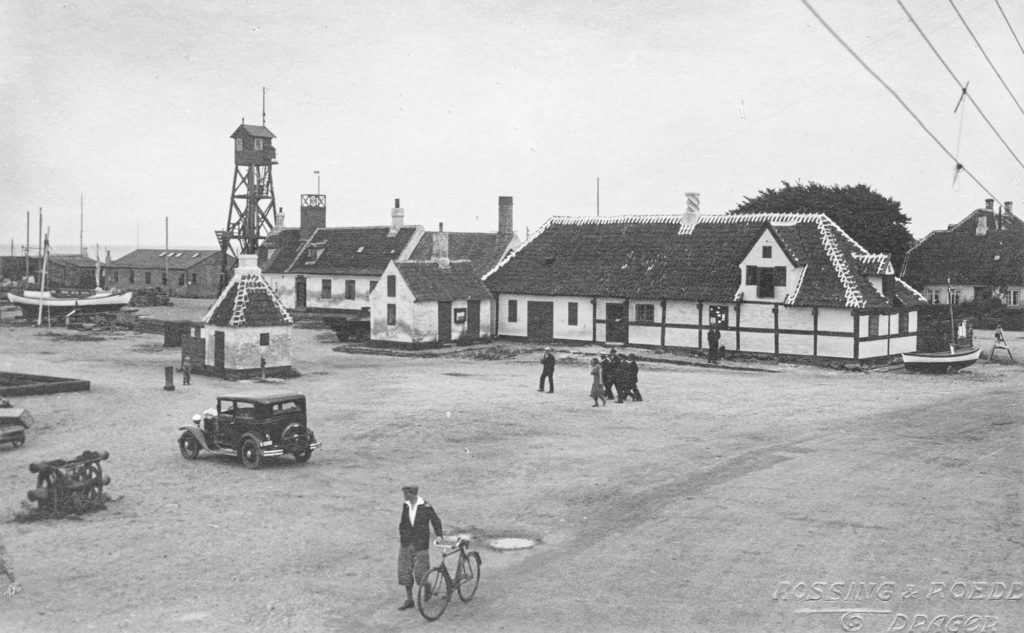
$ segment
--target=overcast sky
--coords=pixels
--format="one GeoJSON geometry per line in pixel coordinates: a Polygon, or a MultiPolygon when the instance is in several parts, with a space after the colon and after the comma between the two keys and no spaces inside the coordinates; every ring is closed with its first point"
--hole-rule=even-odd
{"type": "MultiPolygon", "coordinates": [[[[84,243],[90,247],[163,246],[166,216],[172,245],[216,247],[213,231],[226,226],[233,173],[232,133],[241,122],[260,123],[262,87],[267,87],[266,125],[276,136],[275,194],[291,225],[297,225],[300,194],[316,192],[318,170],[331,226],[388,224],[394,198],[401,198],[407,223],[458,231],[496,231],[498,196],[514,196],[515,228],[521,237],[553,215],[594,215],[600,177],[600,215],[681,212],[688,192],[700,192],[702,212],[721,213],[781,181],[849,185],[863,183],[901,203],[917,238],[960,219],[990,196],[964,174],[954,187],[954,163],[887,91],[838,44],[799,0],[618,2],[561,0],[498,2],[117,2],[0,0],[0,120],[5,137],[0,155],[0,252],[20,251],[30,210],[34,246],[40,206],[55,244],[78,246],[80,195],[84,195],[84,243]]],[[[809,1],[998,200],[1021,202],[1024,171],[972,106],[953,113],[960,90],[893,0],[809,1]]],[[[904,0],[905,4],[1017,156],[1024,158],[1024,116],[987,63],[947,0],[904,0]]],[[[1024,56],[994,0],[954,0],[1018,101],[1024,103],[1024,56]]],[[[1024,37],[1024,2],[1000,0],[1019,37],[1024,37]]]]}

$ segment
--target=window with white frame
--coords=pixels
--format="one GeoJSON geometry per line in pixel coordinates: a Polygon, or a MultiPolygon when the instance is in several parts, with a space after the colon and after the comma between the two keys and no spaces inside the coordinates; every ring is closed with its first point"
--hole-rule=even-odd
{"type": "Polygon", "coordinates": [[[636,304],[636,321],[642,323],[654,323],[654,304],[636,304]]]}
{"type": "Polygon", "coordinates": [[[931,304],[938,304],[942,303],[942,295],[941,290],[935,289],[928,289],[928,302],[931,304]]]}
{"type": "Polygon", "coordinates": [[[1019,289],[1012,289],[1007,292],[1006,298],[1006,305],[1016,307],[1022,305],[1020,304],[1021,290],[1019,289]]]}

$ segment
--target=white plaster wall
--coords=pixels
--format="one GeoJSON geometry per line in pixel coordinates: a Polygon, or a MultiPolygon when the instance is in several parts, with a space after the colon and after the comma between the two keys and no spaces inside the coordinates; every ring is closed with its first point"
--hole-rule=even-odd
{"type": "Polygon", "coordinates": [[[783,306],[779,306],[779,328],[784,330],[789,329],[804,330],[812,333],[814,329],[814,318],[812,309],[807,307],[783,306]]]}
{"type": "Polygon", "coordinates": [[[761,302],[771,302],[780,303],[785,299],[786,295],[793,291],[799,274],[799,269],[793,266],[779,244],[769,230],[765,229],[758,241],[740,264],[740,288],[743,292],[744,303],[761,302]],[[746,285],[746,266],[769,267],[783,266],[787,269],[786,276],[786,286],[775,286],[773,297],[757,297],[757,285],[746,285]],[[770,258],[762,258],[762,246],[772,246],[772,254],[770,258]]]}
{"type": "Polygon", "coordinates": [[[884,357],[889,355],[890,346],[888,340],[879,340],[877,341],[861,341],[859,345],[859,355],[860,359],[867,359],[879,357],[884,357]]]}
{"type": "MultiPolygon", "coordinates": [[[[379,282],[373,291],[368,293],[367,299],[370,310],[370,329],[371,339],[404,342],[412,342],[417,340],[419,329],[419,311],[414,302],[414,297],[394,263],[390,262],[382,275],[374,280],[379,282]],[[387,275],[396,275],[396,297],[387,297],[387,275]],[[394,304],[396,308],[396,325],[387,325],[387,304],[394,304]]],[[[436,303],[434,306],[436,324],[436,303]]]]}
{"type": "Polygon", "coordinates": [[[592,299],[588,297],[575,296],[577,297],[569,297],[547,298],[554,301],[554,319],[553,336],[557,339],[562,339],[584,341],[591,341],[593,336],[593,314],[594,310],[592,299]],[[578,306],[578,318],[577,325],[568,325],[568,306],[569,302],[576,302],[578,306]]]}
{"type": "Polygon", "coordinates": [[[220,331],[224,332],[224,368],[240,370],[245,369],[258,369],[261,365],[260,359],[265,358],[267,367],[279,367],[292,366],[292,326],[242,327],[228,327],[206,326],[202,329],[205,340],[207,366],[213,367],[215,363],[215,332],[220,331]],[[259,345],[260,334],[269,333],[271,342],[266,346],[259,345]]]}
{"type": "Polygon", "coordinates": [[[661,346],[661,327],[659,322],[655,325],[630,325],[629,330],[629,340],[630,344],[661,346]]]}
{"type": "MultiPolygon", "coordinates": [[[[744,301],[740,308],[740,326],[743,328],[766,328],[774,330],[775,325],[774,321],[773,304],[759,303],[748,303],[744,301]]],[[[745,339],[748,334],[744,333],[742,335],[741,344],[746,347],[745,339]]],[[[730,325],[736,325],[732,321],[730,325]]]]}
{"type": "Polygon", "coordinates": [[[818,336],[818,352],[819,356],[842,358],[853,358],[853,338],[849,336],[818,336]]]}
{"type": "MultiPolygon", "coordinates": [[[[370,307],[370,283],[381,280],[381,276],[333,275],[306,275],[306,308],[359,310],[370,307]],[[345,282],[349,280],[355,280],[355,294],[352,300],[345,299],[345,282]],[[331,279],[331,298],[325,299],[321,297],[322,289],[322,282],[326,279],[331,279]]],[[[294,296],[291,304],[294,306],[294,296]]]]}
{"type": "Polygon", "coordinates": [[[270,286],[274,291],[287,309],[295,309],[295,291],[294,276],[290,276],[281,274],[264,274],[264,276],[270,286]]]}
{"type": "Polygon", "coordinates": [[[780,334],[779,339],[780,354],[787,354],[812,356],[814,352],[814,339],[813,335],[797,334],[780,334]]]}
{"type": "Polygon", "coordinates": [[[906,352],[912,352],[917,350],[917,338],[915,335],[892,338],[890,345],[891,354],[896,354],[906,352]]]}
{"type": "MultiPolygon", "coordinates": [[[[774,333],[763,333],[741,332],[740,337],[740,351],[758,353],[774,353],[775,349],[774,344],[774,333]]],[[[728,346],[730,349],[734,347],[735,338],[732,345],[728,346]]]]}
{"type": "Polygon", "coordinates": [[[818,327],[819,331],[848,332],[853,333],[853,319],[849,310],[845,309],[821,308],[819,311],[819,316],[818,327]]]}

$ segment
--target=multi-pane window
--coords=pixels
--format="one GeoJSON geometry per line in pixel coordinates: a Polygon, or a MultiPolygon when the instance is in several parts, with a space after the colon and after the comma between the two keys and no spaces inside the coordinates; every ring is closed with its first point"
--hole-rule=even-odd
{"type": "Polygon", "coordinates": [[[259,345],[264,346],[268,346],[270,343],[270,333],[260,333],[260,340],[259,345]]]}
{"type": "Polygon", "coordinates": [[[150,285],[152,282],[152,276],[151,272],[146,272],[145,275],[145,284],[150,285]]]}
{"type": "Polygon", "coordinates": [[[772,248],[769,244],[769,246],[762,246],[762,258],[766,259],[770,259],[772,256],[772,248]]]}
{"type": "Polygon", "coordinates": [[[330,279],[324,279],[321,283],[321,298],[326,299],[330,299],[332,295],[332,283],[330,279]]]}
{"type": "Polygon", "coordinates": [[[396,275],[387,275],[387,297],[396,297],[396,275]]]}
{"type": "Polygon", "coordinates": [[[193,285],[197,283],[197,275],[196,273],[192,273],[191,280],[191,282],[193,285]]]}
{"type": "Polygon", "coordinates": [[[757,296],[763,298],[770,298],[774,296],[774,288],[779,287],[785,287],[787,282],[787,270],[786,266],[767,267],[747,266],[745,270],[745,285],[756,285],[758,288],[757,296]]]}
{"type": "Polygon", "coordinates": [[[236,151],[240,151],[243,150],[243,139],[239,138],[237,139],[236,140],[236,151]]]}
{"type": "Polygon", "coordinates": [[[909,332],[909,312],[900,312],[898,321],[899,333],[901,334],[905,334],[909,332]]]}
{"type": "Polygon", "coordinates": [[[878,336],[879,332],[879,315],[869,315],[868,320],[868,336],[873,337],[878,336]]]}
{"type": "Polygon", "coordinates": [[[1007,305],[1011,306],[1016,307],[1020,305],[1020,301],[1021,291],[1018,289],[1008,290],[1007,297],[1007,305]]]}
{"type": "Polygon", "coordinates": [[[112,271],[111,275],[112,281],[113,283],[117,283],[119,280],[119,275],[118,271],[112,271]]]}
{"type": "Polygon", "coordinates": [[[186,281],[186,276],[185,274],[181,274],[180,276],[179,274],[178,285],[180,286],[184,286],[186,281]]]}
{"type": "Polygon", "coordinates": [[[508,300],[508,322],[512,323],[518,321],[518,305],[517,300],[508,300]]]}
{"type": "Polygon", "coordinates": [[[568,302],[568,325],[573,326],[578,325],[578,302],[568,302]]]}
{"type": "Polygon", "coordinates": [[[729,310],[728,306],[720,305],[710,305],[708,309],[709,324],[717,324],[721,327],[728,327],[728,318],[729,310]]]}
{"type": "Polygon", "coordinates": [[[387,304],[387,325],[396,325],[397,321],[396,312],[396,304],[387,304]]]}
{"type": "Polygon", "coordinates": [[[256,139],[255,140],[255,149],[258,150],[262,150],[263,148],[263,139],[258,138],[256,139]]]}
{"type": "Polygon", "coordinates": [[[940,290],[936,289],[928,289],[928,302],[931,304],[938,304],[942,303],[942,294],[940,290]]]}
{"type": "Polygon", "coordinates": [[[129,283],[134,284],[135,282],[135,274],[134,270],[130,270],[132,271],[129,271],[129,283]]]}
{"type": "Polygon", "coordinates": [[[636,321],[642,323],[654,323],[654,304],[636,304],[636,321]]]}
{"type": "Polygon", "coordinates": [[[958,289],[954,289],[950,291],[950,303],[955,305],[961,303],[962,299],[962,291],[958,289]]]}
{"type": "Polygon", "coordinates": [[[345,299],[350,300],[355,299],[355,280],[345,280],[345,299]]]}

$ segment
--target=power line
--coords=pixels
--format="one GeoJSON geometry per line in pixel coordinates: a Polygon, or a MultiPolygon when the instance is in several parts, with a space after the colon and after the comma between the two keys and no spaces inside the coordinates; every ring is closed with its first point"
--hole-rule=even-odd
{"type": "Polygon", "coordinates": [[[1022,114],[1024,114],[1024,109],[1013,94],[1011,90],[991,60],[956,6],[953,0],[949,0],[949,2],[976,44],[979,50],[985,58],[996,75],[1022,114]]]}
{"type": "Polygon", "coordinates": [[[961,89],[962,93],[971,103],[1018,163],[1024,168],[1024,164],[1012,149],[981,109],[967,90],[967,86],[962,83],[940,54],[901,0],[896,0],[903,11],[947,71],[961,89]]]}
{"type": "Polygon", "coordinates": [[[999,2],[999,0],[994,0],[1007,25],[1010,31],[1018,45],[1018,46],[1024,54],[1024,45],[1022,45],[1020,40],[1014,30],[1009,20],[999,2]]]}
{"type": "Polygon", "coordinates": [[[894,97],[937,145],[955,162],[957,172],[963,171],[981,188],[995,200],[999,199],[986,187],[964,166],[958,160],[927,127],[899,95],[874,71],[864,61],[838,34],[813,7],[808,0],[800,0],[822,25],[861,65],[871,75],[894,97]]]}

